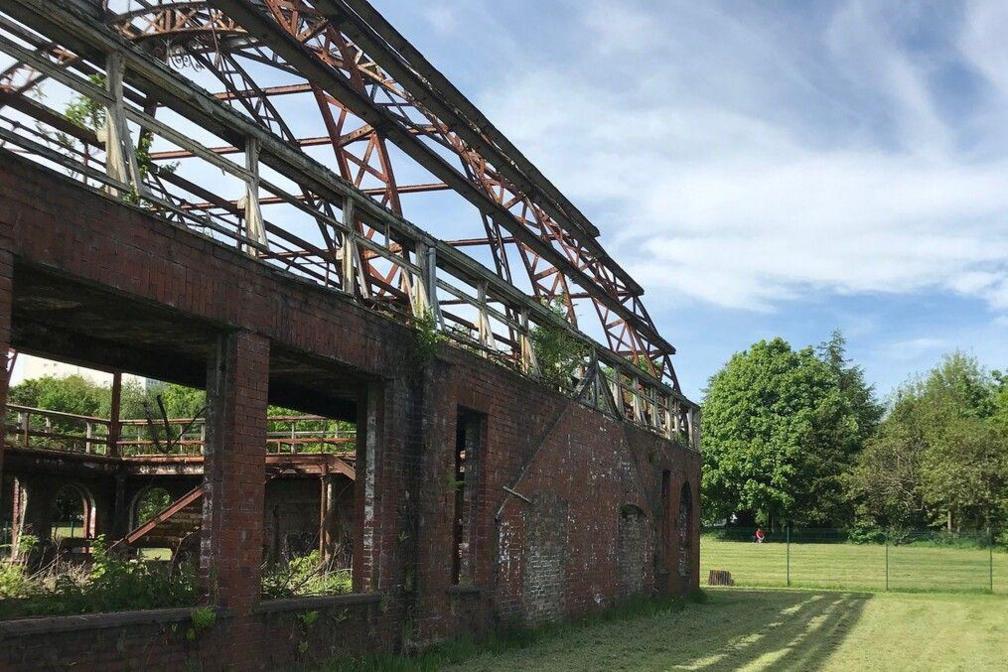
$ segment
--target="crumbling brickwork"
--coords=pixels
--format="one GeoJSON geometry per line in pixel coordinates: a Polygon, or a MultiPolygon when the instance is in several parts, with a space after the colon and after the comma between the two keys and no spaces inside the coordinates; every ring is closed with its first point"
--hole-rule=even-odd
{"type": "Polygon", "coordinates": [[[647,527],[647,521],[643,511],[632,505],[624,506],[620,513],[617,545],[620,586],[620,595],[625,596],[637,595],[644,590],[644,568],[650,559],[646,551],[652,544],[648,544],[650,531],[647,527]]]}
{"type": "Polygon", "coordinates": [[[524,568],[522,597],[524,604],[526,621],[532,625],[559,620],[564,615],[565,571],[567,548],[567,528],[568,508],[565,501],[551,494],[542,494],[536,498],[523,514],[526,536],[523,552],[524,568]]]}

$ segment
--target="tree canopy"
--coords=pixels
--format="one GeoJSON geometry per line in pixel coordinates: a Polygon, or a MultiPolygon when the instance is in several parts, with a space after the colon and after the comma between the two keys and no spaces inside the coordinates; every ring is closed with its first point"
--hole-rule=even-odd
{"type": "Polygon", "coordinates": [[[1002,375],[985,371],[975,358],[957,352],[947,355],[926,377],[906,383],[898,392],[877,436],[872,439],[852,470],[849,479],[851,498],[856,504],[858,523],[886,527],[905,527],[944,523],[949,529],[987,527],[1003,523],[1008,515],[1008,426],[1005,422],[1005,387],[1002,375]]]}
{"type": "Polygon", "coordinates": [[[882,411],[860,368],[847,361],[843,336],[837,332],[817,349],[794,350],[783,338],[760,341],[734,357],[710,379],[703,406],[704,428],[704,456],[703,493],[706,518],[723,518],[735,513],[751,514],[764,525],[790,520],[806,525],[836,524],[847,505],[842,475],[874,431],[882,411]]]}

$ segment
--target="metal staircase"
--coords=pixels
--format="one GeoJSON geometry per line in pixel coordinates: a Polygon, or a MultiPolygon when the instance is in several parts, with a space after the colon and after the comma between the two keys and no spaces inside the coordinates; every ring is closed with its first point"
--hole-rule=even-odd
{"type": "Polygon", "coordinates": [[[203,488],[201,484],[183,495],[143,524],[135,528],[114,544],[112,548],[168,548],[175,552],[200,529],[202,520],[202,510],[203,488]]]}

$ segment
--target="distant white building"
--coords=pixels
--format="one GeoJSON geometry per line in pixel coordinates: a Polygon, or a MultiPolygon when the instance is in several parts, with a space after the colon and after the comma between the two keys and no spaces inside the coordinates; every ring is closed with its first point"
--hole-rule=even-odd
{"type": "MultiPolygon", "coordinates": [[[[19,353],[16,360],[14,370],[12,374],[10,384],[15,385],[23,380],[48,376],[61,378],[73,375],[78,375],[99,385],[110,386],[112,381],[112,374],[58,361],[41,358],[19,353]]],[[[123,380],[135,380],[146,385],[147,378],[130,374],[123,374],[123,380]]]]}

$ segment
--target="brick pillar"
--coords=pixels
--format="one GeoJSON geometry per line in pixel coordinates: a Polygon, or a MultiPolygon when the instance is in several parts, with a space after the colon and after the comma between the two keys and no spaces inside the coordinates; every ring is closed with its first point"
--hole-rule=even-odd
{"type": "Polygon", "coordinates": [[[384,392],[378,383],[371,382],[367,384],[358,396],[357,406],[355,479],[354,488],[354,523],[352,571],[353,588],[355,592],[365,592],[377,589],[380,549],[380,541],[377,537],[378,531],[378,508],[380,504],[377,491],[378,449],[383,439],[384,407],[384,392]]]}
{"type": "MultiPolygon", "coordinates": [[[[4,358],[5,366],[11,342],[11,331],[13,288],[13,255],[6,249],[1,249],[0,254],[0,353],[4,358]]],[[[1,424],[5,421],[9,379],[4,369],[0,376],[0,493],[4,485],[3,463],[6,428],[1,424]]],[[[7,500],[0,496],[0,507],[7,500]]],[[[7,517],[0,514],[0,519],[7,517]]]]}
{"type": "MultiPolygon", "coordinates": [[[[269,356],[269,340],[244,331],[221,336],[209,361],[207,381],[207,432],[204,468],[204,498],[200,561],[201,576],[213,602],[229,610],[238,626],[258,600],[263,539],[266,423],[269,356]]],[[[235,643],[233,650],[240,656],[244,651],[252,657],[256,642],[235,643]]],[[[245,669],[239,661],[233,661],[237,668],[245,669]]]]}

